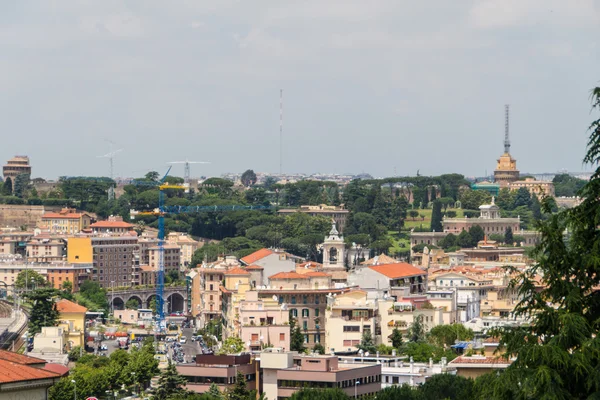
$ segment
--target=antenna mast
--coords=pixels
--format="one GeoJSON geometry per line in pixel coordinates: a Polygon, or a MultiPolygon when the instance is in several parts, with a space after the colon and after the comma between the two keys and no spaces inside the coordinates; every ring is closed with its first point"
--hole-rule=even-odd
{"type": "Polygon", "coordinates": [[[510,153],[510,149],[509,130],[509,106],[507,103],[505,106],[505,131],[504,148],[504,152],[506,153],[510,153]]]}
{"type": "Polygon", "coordinates": [[[283,89],[280,89],[280,150],[280,161],[279,170],[280,176],[282,173],[282,142],[283,122],[283,89]]]}

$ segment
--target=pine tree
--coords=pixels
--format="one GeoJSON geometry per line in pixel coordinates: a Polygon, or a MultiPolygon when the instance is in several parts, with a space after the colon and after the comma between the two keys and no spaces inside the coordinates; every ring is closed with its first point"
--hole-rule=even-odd
{"type": "Polygon", "coordinates": [[[153,398],[157,400],[167,400],[174,396],[185,395],[187,391],[185,387],[187,381],[185,377],[179,375],[175,365],[169,360],[168,366],[161,374],[158,381],[158,385],[153,398]]]}
{"type": "Polygon", "coordinates": [[[294,318],[290,318],[290,330],[291,334],[290,345],[290,351],[296,351],[302,354],[305,350],[304,341],[304,337],[301,331],[299,326],[297,326],[297,320],[294,318]]]}
{"type": "Polygon", "coordinates": [[[216,384],[216,383],[212,382],[209,388],[208,395],[209,395],[215,400],[219,400],[223,399],[223,395],[216,384]]]}
{"type": "Polygon", "coordinates": [[[375,353],[376,351],[376,347],[371,334],[370,331],[364,331],[361,340],[360,344],[357,347],[361,350],[366,353],[366,352],[375,353]]]}
{"type": "Polygon", "coordinates": [[[58,326],[59,313],[56,307],[56,302],[52,299],[60,295],[60,291],[53,289],[39,289],[34,291],[30,292],[25,295],[33,304],[29,318],[29,334],[33,335],[40,332],[42,327],[58,326]]]}
{"type": "Polygon", "coordinates": [[[252,400],[251,396],[254,394],[247,388],[246,381],[243,374],[238,371],[237,373],[235,385],[230,389],[228,391],[226,396],[227,400],[252,400]]]}
{"type": "Polygon", "coordinates": [[[443,231],[442,220],[442,204],[439,200],[435,200],[433,203],[432,213],[431,220],[431,230],[434,232],[441,232],[443,231]]]}
{"type": "Polygon", "coordinates": [[[514,242],[513,236],[513,232],[511,227],[508,227],[505,232],[504,239],[504,243],[507,245],[512,245],[514,242]]]}
{"type": "Polygon", "coordinates": [[[401,347],[403,343],[403,339],[402,334],[398,328],[394,328],[391,336],[392,346],[396,349],[402,348],[401,347]]]}

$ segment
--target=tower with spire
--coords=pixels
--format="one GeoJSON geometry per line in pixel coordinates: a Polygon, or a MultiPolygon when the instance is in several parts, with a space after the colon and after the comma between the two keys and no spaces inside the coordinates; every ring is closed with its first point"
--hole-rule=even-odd
{"type": "Polygon", "coordinates": [[[520,174],[516,166],[516,160],[511,156],[510,151],[509,124],[509,106],[508,103],[505,107],[505,127],[504,148],[504,152],[501,157],[497,161],[497,165],[494,171],[494,181],[499,184],[500,188],[508,187],[513,182],[519,180],[519,176],[520,174]]]}
{"type": "Polygon", "coordinates": [[[323,268],[325,271],[338,270],[344,270],[345,248],[343,238],[337,230],[335,221],[332,221],[332,227],[327,237],[326,235],[323,245],[323,268]]]}

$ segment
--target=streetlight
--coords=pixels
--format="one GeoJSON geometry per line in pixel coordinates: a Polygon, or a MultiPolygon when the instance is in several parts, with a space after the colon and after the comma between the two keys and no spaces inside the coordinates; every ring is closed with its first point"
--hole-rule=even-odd
{"type": "Polygon", "coordinates": [[[358,380],[356,380],[355,383],[355,398],[357,398],[357,390],[359,384],[360,386],[360,381],[358,380]]]}
{"type": "Polygon", "coordinates": [[[76,382],[75,380],[71,380],[71,381],[74,385],[74,400],[76,400],[77,396],[76,395],[77,391],[76,393],[76,382]]]}

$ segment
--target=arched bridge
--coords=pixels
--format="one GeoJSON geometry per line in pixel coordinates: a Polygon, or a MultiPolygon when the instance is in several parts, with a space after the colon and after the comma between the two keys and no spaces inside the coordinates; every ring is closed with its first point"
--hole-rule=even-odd
{"type": "MultiPolygon", "coordinates": [[[[116,310],[121,310],[125,308],[125,304],[131,300],[136,300],[139,308],[151,308],[151,304],[156,298],[156,287],[143,287],[145,288],[131,287],[133,288],[108,290],[107,295],[109,304],[116,310]]],[[[174,286],[172,287],[165,287],[163,296],[166,306],[167,313],[180,312],[187,313],[187,290],[186,286],[174,286]]]]}

